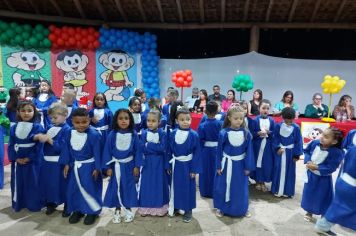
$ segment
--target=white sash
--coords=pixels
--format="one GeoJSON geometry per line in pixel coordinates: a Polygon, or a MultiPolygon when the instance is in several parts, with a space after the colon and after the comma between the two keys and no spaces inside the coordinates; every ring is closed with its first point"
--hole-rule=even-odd
{"type": "Polygon", "coordinates": [[[225,198],[225,202],[229,202],[230,200],[230,192],[232,173],[232,161],[239,161],[244,159],[246,155],[245,153],[235,156],[230,156],[225,153],[223,153],[223,158],[221,164],[222,167],[221,171],[223,171],[225,166],[226,161],[227,159],[227,163],[226,180],[226,189],[225,198]]]}
{"type": "Polygon", "coordinates": [[[171,179],[172,177],[171,184],[171,190],[169,204],[168,212],[170,216],[173,216],[174,212],[174,175],[175,163],[176,161],[185,162],[192,160],[193,156],[194,155],[190,154],[186,156],[179,156],[177,157],[173,155],[173,158],[168,162],[172,164],[172,168],[171,179]]]}
{"type": "Polygon", "coordinates": [[[341,177],[345,182],[354,187],[356,187],[356,179],[351,176],[347,173],[343,173],[341,177]]]}
{"type": "Polygon", "coordinates": [[[102,131],[108,130],[109,126],[108,125],[104,125],[104,126],[97,127],[93,127],[102,135],[102,134],[101,130],[102,131]]]}
{"type": "Polygon", "coordinates": [[[15,172],[14,170],[14,179],[15,177],[14,182],[14,188],[13,201],[16,202],[17,202],[17,175],[16,177],[17,171],[17,162],[14,162],[14,166],[15,164],[14,168],[15,172]]]}
{"type": "MultiPolygon", "coordinates": [[[[282,196],[284,192],[284,188],[286,176],[286,150],[285,150],[282,155],[281,158],[281,164],[280,181],[279,186],[278,195],[282,196]]],[[[291,145],[283,146],[281,143],[280,148],[288,149],[292,149],[294,146],[294,144],[289,144],[291,145]]]]}
{"type": "Polygon", "coordinates": [[[83,197],[91,209],[91,210],[96,211],[100,210],[101,208],[101,207],[97,201],[89,194],[86,191],[81,184],[78,170],[82,165],[83,164],[93,163],[95,161],[94,158],[91,158],[86,160],[80,161],[76,160],[74,163],[74,173],[78,187],[83,197]]]}
{"type": "Polygon", "coordinates": [[[17,153],[19,149],[20,148],[26,148],[35,146],[35,143],[31,143],[21,144],[16,144],[18,143],[14,144],[14,149],[17,153]]]}
{"type": "Polygon", "coordinates": [[[59,158],[59,156],[44,156],[44,160],[48,162],[58,162],[59,158]]]}
{"type": "Polygon", "coordinates": [[[217,147],[218,146],[218,142],[208,141],[207,140],[204,144],[205,147],[217,147]]]}

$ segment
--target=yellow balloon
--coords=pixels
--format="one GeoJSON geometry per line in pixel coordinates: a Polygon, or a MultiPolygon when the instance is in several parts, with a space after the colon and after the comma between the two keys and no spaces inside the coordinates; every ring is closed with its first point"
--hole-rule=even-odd
{"type": "Polygon", "coordinates": [[[324,77],[324,81],[325,80],[332,78],[332,76],[330,75],[325,75],[324,77]]]}
{"type": "Polygon", "coordinates": [[[336,80],[340,80],[340,78],[341,77],[337,76],[332,77],[336,80]]]}
{"type": "Polygon", "coordinates": [[[340,80],[341,85],[342,83],[342,88],[345,86],[346,82],[345,80],[340,80]]]}
{"type": "Polygon", "coordinates": [[[331,93],[337,93],[338,91],[338,89],[336,88],[332,88],[331,91],[331,93]]]}
{"type": "Polygon", "coordinates": [[[330,93],[329,88],[324,88],[323,92],[327,94],[328,93],[330,93]]]}

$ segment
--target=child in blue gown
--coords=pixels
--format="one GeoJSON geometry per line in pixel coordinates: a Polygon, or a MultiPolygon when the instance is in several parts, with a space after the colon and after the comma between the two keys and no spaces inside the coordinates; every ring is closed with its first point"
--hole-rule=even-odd
{"type": "Polygon", "coordinates": [[[314,221],[313,214],[318,215],[324,215],[332,200],[333,196],[333,187],[332,174],[338,167],[343,157],[343,152],[341,148],[343,136],[342,132],[336,128],[327,128],[322,134],[320,140],[315,140],[310,143],[304,151],[304,162],[306,165],[306,175],[302,197],[301,206],[307,213],[304,217],[305,220],[310,222],[314,221]]]}
{"type": "Polygon", "coordinates": [[[191,123],[191,119],[189,110],[183,107],[178,106],[175,113],[176,117],[176,123],[178,124],[179,128],[174,129],[170,134],[169,139],[169,154],[168,159],[170,166],[169,167],[172,179],[170,192],[169,211],[169,216],[174,216],[176,210],[184,210],[183,222],[188,223],[192,221],[192,209],[196,208],[196,183],[195,178],[197,173],[201,173],[201,164],[199,158],[200,146],[198,134],[190,128],[191,123]]]}
{"type": "Polygon", "coordinates": [[[345,157],[346,163],[344,167],[344,171],[341,175],[341,177],[337,179],[335,186],[335,195],[331,203],[331,204],[322,218],[318,220],[315,226],[316,231],[325,234],[330,235],[334,232],[329,232],[334,223],[343,226],[356,231],[356,203],[355,199],[356,193],[356,147],[352,147],[347,153],[345,157]]]}
{"type": "Polygon", "coordinates": [[[295,192],[296,166],[296,162],[303,153],[303,149],[302,140],[300,129],[298,125],[293,122],[295,115],[295,111],[292,107],[287,107],[282,110],[282,116],[284,121],[276,125],[274,132],[274,137],[272,146],[274,154],[274,175],[272,180],[272,184],[271,191],[276,197],[290,197],[294,196],[295,192]]]}
{"type": "Polygon", "coordinates": [[[33,99],[33,102],[39,111],[41,115],[41,123],[46,130],[49,124],[51,124],[51,122],[47,112],[51,104],[57,101],[57,99],[53,92],[51,88],[50,82],[46,80],[42,80],[40,83],[39,93],[36,98],[33,99]]]}
{"type": "MultiPolygon", "coordinates": [[[[65,203],[66,186],[66,182],[63,175],[63,170],[64,166],[59,163],[59,156],[63,147],[64,147],[67,142],[65,138],[67,133],[70,129],[69,125],[66,123],[66,119],[68,111],[66,105],[59,103],[53,103],[48,110],[48,114],[51,118],[53,124],[49,126],[46,134],[41,136],[39,140],[44,143],[44,154],[40,170],[40,178],[41,198],[47,208],[45,213],[50,216],[55,210],[58,205],[65,203]]],[[[66,212],[66,205],[61,216],[68,216],[66,212]]]]}
{"type": "Polygon", "coordinates": [[[44,132],[43,127],[38,123],[34,121],[37,114],[36,108],[32,102],[24,101],[19,104],[17,111],[17,123],[11,127],[8,151],[9,160],[11,163],[11,182],[12,206],[15,211],[19,211],[23,208],[26,208],[31,211],[40,211],[43,205],[40,200],[40,193],[39,176],[40,164],[43,153],[43,145],[38,141],[40,134],[44,132]]]}
{"type": "Polygon", "coordinates": [[[143,166],[141,170],[139,200],[140,209],[139,207],[138,212],[142,216],[150,215],[155,216],[163,216],[167,214],[169,197],[168,186],[165,169],[165,157],[167,146],[167,140],[166,133],[159,127],[161,116],[160,110],[151,109],[147,115],[147,130],[142,130],[141,139],[143,146],[143,151],[144,157],[143,166]]]}
{"type": "Polygon", "coordinates": [[[66,142],[60,155],[60,163],[65,165],[64,170],[64,177],[68,179],[66,199],[67,207],[67,212],[72,214],[69,218],[69,223],[72,224],[78,223],[82,217],[86,214],[84,221],[84,225],[90,225],[94,223],[101,211],[102,205],[102,180],[100,172],[101,166],[100,134],[94,129],[90,127],[90,119],[87,110],[84,108],[77,108],[72,114],[72,119],[73,127],[67,133],[65,138],[66,142]]]}
{"type": "Polygon", "coordinates": [[[110,132],[113,118],[113,115],[110,109],[109,109],[105,94],[99,92],[94,95],[93,102],[93,107],[94,108],[89,111],[89,116],[91,119],[91,126],[97,130],[101,135],[101,145],[102,149],[104,147],[107,135],[110,132]]]}
{"type": "Polygon", "coordinates": [[[141,133],[140,132],[143,126],[143,121],[141,115],[141,100],[137,97],[132,97],[129,101],[129,110],[132,114],[134,119],[134,128],[137,133],[141,133]]]}
{"type": "Polygon", "coordinates": [[[217,166],[216,164],[217,173],[215,181],[214,194],[214,207],[217,208],[216,216],[221,217],[226,214],[226,215],[238,217],[243,216],[251,217],[248,211],[249,201],[248,176],[255,168],[255,163],[252,146],[252,136],[246,128],[245,125],[245,110],[238,106],[236,106],[229,109],[223,125],[223,130],[220,131],[217,152],[217,166]]]}
{"type": "Polygon", "coordinates": [[[222,122],[214,117],[216,116],[218,109],[218,104],[214,101],[209,101],[206,106],[205,112],[208,118],[204,122],[199,125],[198,129],[198,133],[200,141],[201,147],[200,159],[202,163],[202,173],[199,174],[199,185],[200,195],[203,197],[212,198],[213,196],[214,179],[216,171],[216,154],[217,150],[219,133],[222,127],[222,122]]]}
{"type": "Polygon", "coordinates": [[[134,119],[131,112],[127,109],[120,109],[115,112],[113,119],[112,131],[108,134],[103,153],[102,167],[106,170],[106,175],[111,177],[104,198],[104,206],[111,208],[115,207],[116,209],[113,218],[113,223],[121,223],[121,209],[123,209],[124,218],[124,222],[132,222],[134,218],[134,214],[131,210],[132,207],[137,207],[138,205],[136,182],[139,175],[139,171],[142,164],[142,147],[138,135],[134,129],[134,119]]]}
{"type": "Polygon", "coordinates": [[[343,145],[342,146],[345,151],[346,152],[352,148],[352,147],[356,146],[356,129],[353,129],[349,131],[343,142],[343,145]]]}
{"type": "Polygon", "coordinates": [[[259,105],[259,111],[260,115],[255,118],[255,128],[253,132],[253,145],[254,153],[256,164],[256,169],[253,174],[253,178],[256,182],[256,189],[264,192],[268,191],[267,187],[264,182],[271,182],[273,173],[273,160],[274,160],[272,148],[273,132],[275,127],[275,123],[273,119],[268,116],[271,105],[270,100],[263,99],[259,105]]]}

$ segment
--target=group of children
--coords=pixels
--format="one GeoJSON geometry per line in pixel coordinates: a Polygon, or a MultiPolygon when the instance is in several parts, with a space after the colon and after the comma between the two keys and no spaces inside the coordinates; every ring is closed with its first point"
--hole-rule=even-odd
{"type": "MultiPolygon", "coordinates": [[[[206,114],[196,132],[190,128],[191,122],[190,112],[178,100],[178,90],[169,90],[167,102],[160,111],[159,100],[152,98],[148,101],[148,107],[144,106],[145,95],[141,92],[129,100],[129,109],[118,109],[113,116],[109,108],[104,93],[97,93],[94,97],[94,107],[89,112],[84,108],[74,108],[75,93],[69,89],[63,91],[61,102],[51,102],[49,83],[41,82],[41,93],[37,99],[22,102],[17,106],[16,115],[17,120],[11,128],[9,146],[9,158],[12,163],[11,176],[12,205],[16,212],[24,208],[37,212],[46,205],[46,214],[52,214],[57,206],[64,203],[63,217],[69,216],[69,223],[77,223],[85,215],[84,224],[92,225],[103,207],[115,208],[113,223],[130,222],[135,218],[132,209],[138,207],[138,213],[142,216],[150,215],[163,216],[167,213],[171,216],[183,211],[183,222],[190,222],[192,218],[192,211],[196,206],[196,175],[199,174],[199,188],[202,197],[212,198],[217,216],[251,216],[248,211],[249,199],[249,178],[256,180],[256,189],[265,192],[269,191],[265,183],[272,182],[271,191],[276,197],[293,197],[295,193],[296,169],[296,162],[303,153],[302,137],[299,127],[293,122],[295,111],[288,107],[282,110],[283,122],[276,124],[268,114],[272,104],[267,100],[262,100],[259,105],[260,115],[252,119],[246,116],[247,110],[247,102],[240,102],[232,105],[226,114],[219,113],[219,105],[212,100],[206,104],[206,114]],[[102,200],[102,180],[106,177],[110,177],[108,186],[102,200]],[[38,113],[42,113],[42,119],[37,121],[38,113]]],[[[313,141],[305,150],[306,175],[302,201],[302,208],[306,210],[305,220],[313,221],[312,214],[325,215],[330,204],[335,208],[331,175],[338,167],[344,156],[342,146],[348,150],[355,145],[356,138],[349,138],[342,145],[342,132],[331,127],[322,134],[320,141],[313,141]]],[[[344,161],[343,170],[339,182],[346,179],[351,183],[355,183],[355,152],[347,151],[349,158],[344,161]]],[[[355,207],[350,222],[355,223],[355,207]]],[[[340,191],[340,200],[345,197],[340,191]]]]}

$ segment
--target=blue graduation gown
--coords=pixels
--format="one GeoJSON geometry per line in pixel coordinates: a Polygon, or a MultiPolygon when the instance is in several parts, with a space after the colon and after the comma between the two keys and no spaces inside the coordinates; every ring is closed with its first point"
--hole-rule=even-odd
{"type": "Polygon", "coordinates": [[[305,164],[310,161],[318,165],[318,171],[313,171],[307,170],[307,177],[308,179],[304,186],[302,197],[301,206],[306,212],[318,215],[324,215],[332,200],[333,196],[333,191],[332,174],[338,167],[343,157],[343,152],[340,148],[331,147],[326,150],[322,148],[319,140],[313,140],[307,147],[304,151],[304,162],[305,164]]]}
{"type": "Polygon", "coordinates": [[[356,146],[356,129],[352,129],[354,130],[350,130],[346,137],[344,138],[342,147],[348,151],[350,149],[354,146],[356,146]]]}
{"type": "Polygon", "coordinates": [[[4,129],[1,125],[0,127],[0,189],[2,189],[4,185],[4,129]]]}
{"type": "Polygon", "coordinates": [[[174,208],[186,211],[190,211],[196,207],[196,183],[195,178],[190,178],[190,173],[201,173],[201,164],[199,158],[199,151],[200,147],[198,134],[194,130],[190,129],[182,129],[178,128],[170,132],[169,141],[169,156],[168,160],[169,162],[173,161],[173,154],[175,157],[186,156],[192,154],[192,160],[183,162],[176,160],[175,165],[174,171],[172,171],[173,178],[172,179],[174,187],[173,194],[171,191],[171,197],[174,193],[174,208]],[[185,140],[180,137],[187,135],[185,140]],[[179,139],[179,143],[175,142],[179,139]]]}
{"type": "Polygon", "coordinates": [[[237,217],[246,215],[248,210],[249,200],[248,177],[244,171],[251,171],[255,170],[255,163],[252,145],[252,136],[246,129],[242,128],[236,129],[226,128],[220,131],[219,136],[217,152],[217,164],[216,169],[222,169],[222,161],[227,154],[229,157],[235,156],[246,155],[240,160],[232,161],[232,170],[229,201],[226,201],[227,183],[227,179],[228,159],[226,161],[221,175],[216,174],[214,190],[214,207],[223,212],[224,214],[237,217]]]}
{"type": "Polygon", "coordinates": [[[274,132],[273,146],[274,158],[274,173],[272,183],[271,192],[274,194],[285,195],[290,197],[294,196],[295,192],[296,166],[296,164],[292,157],[298,157],[303,154],[302,143],[302,139],[300,129],[298,125],[294,123],[290,126],[285,125],[285,123],[283,122],[276,125],[274,132]],[[277,154],[278,149],[282,146],[288,147],[285,150],[285,154],[281,156],[277,154]]]}
{"type": "Polygon", "coordinates": [[[93,118],[97,111],[100,111],[97,113],[101,113],[103,109],[104,110],[103,115],[99,121],[95,124],[92,121],[90,124],[94,129],[98,130],[98,131],[101,135],[101,148],[103,149],[104,147],[107,135],[110,131],[112,126],[113,119],[113,115],[110,109],[106,108],[94,108],[89,111],[89,117],[92,118],[93,118]]]}
{"type": "Polygon", "coordinates": [[[10,128],[10,136],[8,148],[8,155],[11,162],[11,182],[12,206],[15,211],[19,211],[23,208],[26,208],[31,211],[40,211],[43,205],[40,200],[39,171],[43,152],[43,143],[33,141],[34,135],[44,132],[42,125],[38,123],[23,122],[19,122],[10,128]],[[27,164],[21,165],[15,162],[19,158],[23,158],[27,156],[30,160],[27,164]],[[28,129],[23,128],[22,124],[28,128],[28,129]],[[30,131],[28,133],[24,130],[30,131]]]}
{"type": "Polygon", "coordinates": [[[73,127],[72,120],[72,115],[73,111],[77,109],[78,107],[74,102],[71,106],[67,106],[68,110],[70,107],[71,109],[66,119],[66,123],[71,127],[73,127]]]}
{"type": "Polygon", "coordinates": [[[203,197],[213,198],[214,179],[216,171],[216,156],[219,133],[222,127],[222,123],[218,120],[214,118],[215,119],[206,119],[206,121],[200,124],[198,128],[198,133],[200,140],[201,149],[200,150],[200,159],[202,163],[202,172],[199,176],[199,183],[200,195],[203,197]]]}
{"type": "MultiPolygon", "coordinates": [[[[219,113],[215,115],[215,118],[222,123],[223,123],[226,115],[227,114],[223,112],[219,112],[219,113]]],[[[202,118],[200,122],[200,123],[204,123],[208,118],[209,117],[205,114],[202,118]]]]}
{"type": "Polygon", "coordinates": [[[337,179],[335,187],[335,195],[333,200],[331,204],[325,214],[324,217],[329,221],[351,229],[356,230],[356,203],[355,199],[356,193],[356,147],[352,147],[346,155],[345,158],[347,160],[347,164],[344,168],[344,172],[341,177],[337,179]]]}
{"type": "Polygon", "coordinates": [[[104,206],[111,208],[116,207],[122,207],[129,208],[138,206],[138,194],[136,188],[136,179],[133,175],[133,171],[134,167],[140,168],[142,165],[142,149],[140,141],[136,132],[133,131],[111,130],[108,135],[103,153],[103,157],[102,166],[104,170],[110,168],[113,170],[113,174],[109,182],[104,199],[104,206]],[[118,185],[117,178],[116,163],[110,161],[116,160],[123,160],[132,156],[132,160],[125,163],[119,163],[120,177],[120,200],[118,197],[118,185]]]}
{"type": "Polygon", "coordinates": [[[245,118],[245,122],[247,126],[247,129],[252,133],[256,128],[255,129],[256,125],[256,121],[253,119],[247,116],[245,118]]]}
{"type": "Polygon", "coordinates": [[[60,164],[69,165],[70,167],[67,178],[68,179],[66,200],[67,204],[67,212],[69,213],[77,211],[86,214],[100,214],[102,203],[102,180],[100,172],[96,180],[92,175],[93,171],[96,170],[101,171],[100,141],[100,134],[93,128],[90,127],[82,133],[77,132],[73,128],[66,133],[66,143],[64,146],[60,155],[60,164]]]}
{"type": "Polygon", "coordinates": [[[170,110],[171,104],[169,103],[165,104],[164,104],[162,108],[162,113],[169,121],[170,114],[170,110]]]}
{"type": "Polygon", "coordinates": [[[44,203],[55,203],[57,206],[65,202],[66,186],[66,180],[63,175],[63,165],[59,163],[59,156],[63,147],[66,145],[67,140],[65,139],[68,131],[71,130],[67,123],[65,123],[59,126],[50,126],[47,132],[47,134],[51,136],[53,140],[53,145],[48,144],[50,143],[45,143],[43,151],[44,153],[40,169],[40,178],[41,198],[44,203]]]}
{"type": "Polygon", "coordinates": [[[273,119],[269,117],[264,118],[258,115],[255,120],[255,129],[251,131],[253,135],[253,147],[256,164],[256,170],[252,173],[253,178],[258,182],[271,182],[272,180],[274,163],[273,152],[272,147],[273,133],[275,127],[275,123],[273,119]],[[269,127],[264,127],[262,128],[267,129],[272,132],[270,132],[267,138],[263,138],[258,135],[258,132],[261,131],[262,126],[267,125],[266,118],[269,122],[269,127]],[[260,146],[265,142],[264,149],[260,146]],[[259,155],[261,150],[261,156],[259,155]]]}
{"type": "Polygon", "coordinates": [[[165,173],[165,157],[167,146],[167,140],[166,133],[161,129],[156,130],[158,131],[143,130],[141,136],[142,143],[144,144],[143,149],[144,158],[143,162],[143,166],[141,170],[140,185],[139,199],[139,203],[140,207],[153,208],[159,208],[168,203],[169,199],[168,185],[167,180],[165,173]]]}
{"type": "Polygon", "coordinates": [[[47,129],[47,127],[52,123],[48,114],[48,110],[52,103],[55,103],[57,100],[56,96],[53,94],[48,94],[48,96],[47,100],[43,101],[39,101],[41,100],[39,99],[41,94],[40,94],[35,98],[33,99],[33,103],[34,103],[36,107],[42,111],[43,121],[44,128],[47,129]]]}

